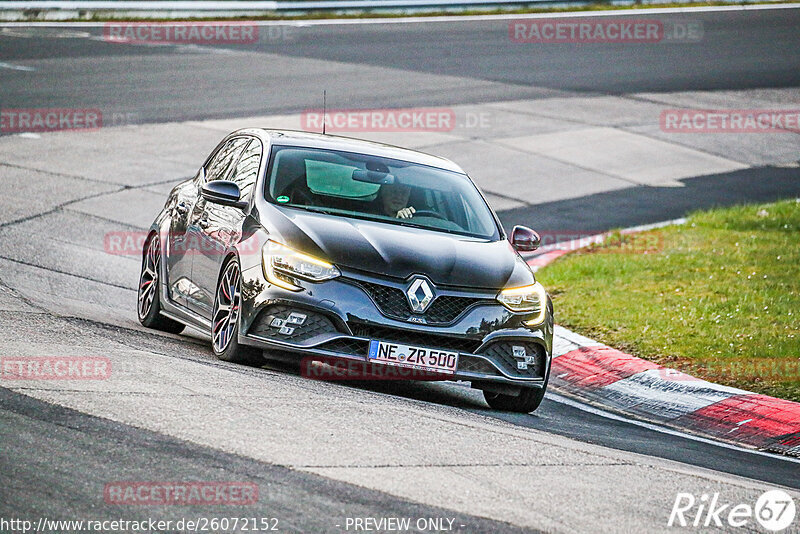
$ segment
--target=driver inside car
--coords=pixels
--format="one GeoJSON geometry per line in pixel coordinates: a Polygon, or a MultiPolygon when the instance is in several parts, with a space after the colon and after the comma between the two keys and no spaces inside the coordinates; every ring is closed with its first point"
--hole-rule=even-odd
{"type": "Polygon", "coordinates": [[[416,210],[413,206],[407,206],[411,191],[410,187],[405,185],[393,183],[382,185],[377,199],[382,213],[388,216],[404,219],[412,218],[416,210]]]}

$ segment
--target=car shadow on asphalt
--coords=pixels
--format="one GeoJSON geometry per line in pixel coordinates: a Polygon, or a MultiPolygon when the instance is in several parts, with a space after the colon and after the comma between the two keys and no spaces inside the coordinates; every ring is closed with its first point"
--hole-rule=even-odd
{"type": "MultiPolygon", "coordinates": [[[[307,378],[311,380],[322,380],[346,387],[430,403],[474,411],[494,411],[486,405],[479,390],[472,389],[464,384],[450,381],[424,381],[397,379],[393,380],[334,380],[315,378],[307,378]]],[[[290,355],[281,358],[279,354],[277,359],[270,357],[262,368],[303,377],[300,366],[300,362],[290,355]]]]}
{"type": "Polygon", "coordinates": [[[518,224],[527,225],[546,235],[563,236],[562,241],[578,237],[574,234],[591,235],[613,229],[658,222],[680,218],[695,210],[800,197],[800,168],[767,166],[751,168],[724,173],[679,180],[685,187],[638,186],[570,199],[532,205],[503,211],[498,213],[504,228],[509,229],[518,224]]]}

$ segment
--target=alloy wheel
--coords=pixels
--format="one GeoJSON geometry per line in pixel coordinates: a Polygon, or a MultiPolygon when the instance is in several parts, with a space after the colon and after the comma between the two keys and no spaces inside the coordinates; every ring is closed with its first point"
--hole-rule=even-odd
{"type": "Polygon", "coordinates": [[[160,267],[160,247],[158,237],[153,236],[148,245],[147,251],[143,259],[142,270],[140,278],[138,293],[138,310],[140,319],[145,318],[150,312],[154,301],[157,297],[159,271],[160,267]]]}
{"type": "Polygon", "coordinates": [[[213,314],[212,336],[215,351],[220,354],[227,348],[236,330],[240,307],[240,272],[238,263],[234,260],[227,265],[218,285],[213,314]]]}

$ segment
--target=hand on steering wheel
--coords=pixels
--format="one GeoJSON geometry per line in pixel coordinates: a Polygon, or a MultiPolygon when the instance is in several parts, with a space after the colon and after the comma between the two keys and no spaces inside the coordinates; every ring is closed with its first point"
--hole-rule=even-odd
{"type": "Polygon", "coordinates": [[[407,207],[400,210],[396,213],[396,218],[407,219],[409,219],[413,217],[416,211],[415,208],[411,207],[407,207]]]}

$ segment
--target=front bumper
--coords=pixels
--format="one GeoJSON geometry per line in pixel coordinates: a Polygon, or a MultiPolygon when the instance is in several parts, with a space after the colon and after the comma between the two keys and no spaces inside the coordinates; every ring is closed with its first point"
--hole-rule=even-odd
{"type": "Polygon", "coordinates": [[[335,358],[374,364],[367,357],[369,340],[378,340],[459,352],[459,363],[455,374],[440,375],[443,380],[462,380],[477,383],[502,383],[535,388],[544,387],[550,370],[553,328],[552,308],[549,302],[545,320],[535,326],[525,325],[530,315],[513,313],[494,300],[494,292],[437,287],[437,299],[446,297],[436,313],[429,316],[407,313],[386,299],[386,292],[391,297],[404,287],[404,282],[388,280],[353,272],[344,272],[342,277],[320,283],[297,281],[305,290],[293,292],[268,284],[258,265],[243,270],[242,309],[239,343],[269,350],[283,350],[305,357],[335,358]],[[302,325],[289,325],[286,321],[292,313],[306,316],[302,325]],[[520,349],[524,349],[526,358],[519,357],[520,349]],[[289,330],[274,326],[285,323],[289,330]],[[425,325],[414,321],[429,321],[425,325]]]}

